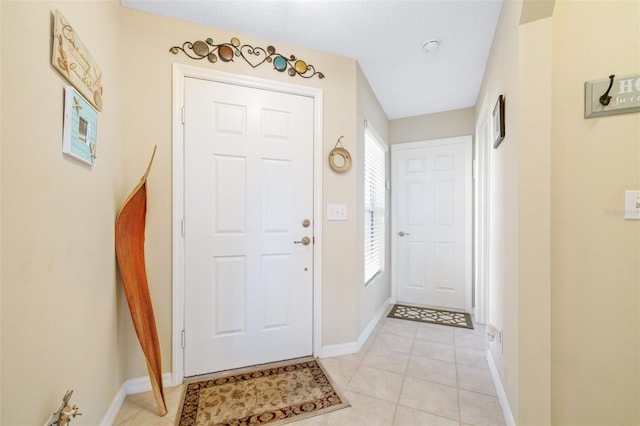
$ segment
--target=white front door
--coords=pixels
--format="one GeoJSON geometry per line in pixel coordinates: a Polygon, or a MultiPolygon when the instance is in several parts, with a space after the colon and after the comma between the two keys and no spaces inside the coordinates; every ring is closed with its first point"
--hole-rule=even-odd
{"type": "Polygon", "coordinates": [[[394,225],[395,279],[398,302],[410,304],[464,310],[470,310],[471,304],[471,137],[466,136],[423,142],[397,144],[392,146],[394,174],[394,225]]]}
{"type": "Polygon", "coordinates": [[[303,356],[312,355],[313,260],[313,98],[193,78],[185,78],[184,149],[185,287],[185,340],[184,359],[185,377],[303,356]],[[309,237],[311,244],[301,244],[303,237],[309,237]]]}

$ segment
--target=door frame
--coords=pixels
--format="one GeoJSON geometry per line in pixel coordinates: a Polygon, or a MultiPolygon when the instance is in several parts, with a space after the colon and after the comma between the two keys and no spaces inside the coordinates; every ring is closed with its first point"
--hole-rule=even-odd
{"type": "Polygon", "coordinates": [[[313,304],[312,308],[313,340],[313,355],[320,354],[322,347],[322,167],[323,89],[297,85],[224,72],[181,64],[173,63],[172,114],[172,234],[172,282],[172,381],[175,386],[184,382],[184,357],[183,338],[185,305],[184,290],[184,240],[183,229],[184,207],[184,147],[183,110],[185,78],[193,78],[309,97],[314,101],[313,120],[314,124],[313,137],[313,215],[314,219],[313,232],[314,237],[313,270],[313,304]]]}
{"type": "MultiPolygon", "coordinates": [[[[473,232],[472,227],[472,198],[473,194],[472,177],[472,135],[459,136],[412,142],[399,143],[391,145],[392,188],[397,187],[398,179],[398,168],[396,163],[398,151],[405,149],[410,149],[421,148],[445,144],[446,142],[463,141],[465,146],[465,166],[467,178],[465,180],[465,216],[464,223],[468,231],[465,234],[465,312],[472,313],[472,236],[473,232]]],[[[392,190],[392,216],[391,259],[392,263],[391,296],[392,303],[397,303],[398,287],[397,269],[398,235],[397,213],[398,209],[398,190],[392,190]]]]}
{"type": "Polygon", "coordinates": [[[474,167],[475,202],[474,221],[474,274],[475,296],[476,301],[474,321],[481,324],[487,324],[489,308],[490,272],[489,262],[490,250],[490,163],[493,135],[491,130],[487,104],[483,106],[477,122],[474,167]]]}

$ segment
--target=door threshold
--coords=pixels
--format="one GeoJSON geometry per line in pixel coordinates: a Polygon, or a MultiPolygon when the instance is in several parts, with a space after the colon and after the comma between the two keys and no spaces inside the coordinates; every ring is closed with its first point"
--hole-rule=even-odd
{"type": "Polygon", "coordinates": [[[316,359],[314,356],[310,355],[301,357],[267,363],[260,364],[232,369],[192,376],[185,377],[183,382],[188,383],[198,381],[205,379],[213,379],[224,376],[248,373],[269,368],[276,368],[293,363],[309,361],[316,359]]]}

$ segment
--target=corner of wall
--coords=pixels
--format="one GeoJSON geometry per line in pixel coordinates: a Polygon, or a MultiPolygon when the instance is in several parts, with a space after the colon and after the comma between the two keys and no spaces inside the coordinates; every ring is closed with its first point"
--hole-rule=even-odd
{"type": "Polygon", "coordinates": [[[519,74],[518,183],[518,194],[528,194],[518,198],[518,325],[517,329],[518,343],[518,386],[519,410],[517,418],[518,424],[528,425],[539,424],[551,424],[551,172],[552,44],[551,17],[520,25],[519,38],[519,74]]]}

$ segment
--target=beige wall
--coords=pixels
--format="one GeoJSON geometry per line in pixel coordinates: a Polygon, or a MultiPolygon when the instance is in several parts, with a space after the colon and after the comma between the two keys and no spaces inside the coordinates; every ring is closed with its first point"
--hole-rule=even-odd
{"type": "Polygon", "coordinates": [[[2,57],[1,202],[2,259],[1,270],[2,424],[42,424],[67,389],[75,389],[74,400],[84,412],[79,424],[98,424],[125,379],[147,376],[146,366],[134,332],[117,273],[113,245],[113,223],[121,204],[142,174],[155,144],[159,148],[148,182],[149,196],[146,239],[147,270],[160,338],[165,373],[171,370],[172,239],[171,234],[172,66],[175,62],[323,89],[323,158],[327,157],[339,136],[354,156],[354,166],[347,174],[334,174],[323,159],[323,202],[348,204],[349,218],[346,222],[323,222],[323,343],[328,346],[354,342],[388,295],[388,283],[383,281],[374,289],[362,289],[361,218],[357,215],[361,157],[361,117],[366,116],[383,136],[387,135],[386,118],[354,60],[278,43],[277,50],[303,58],[325,74],[325,80],[293,78],[276,72],[267,65],[253,69],[243,62],[209,64],[169,53],[169,47],[211,36],[222,43],[237,35],[243,43],[267,47],[269,41],[125,9],[117,2],[2,2],[2,57]],[[98,161],[93,169],[61,154],[63,79],[50,65],[52,11],[59,8],[71,22],[102,68],[105,106],[99,116],[98,161]],[[33,387],[38,386],[38,396],[34,398],[33,387]]]}
{"type": "Polygon", "coordinates": [[[489,271],[490,289],[488,322],[503,330],[503,347],[496,341],[490,343],[489,348],[506,393],[512,411],[517,422],[518,403],[518,294],[518,149],[519,65],[518,24],[520,19],[521,1],[504,1],[476,108],[477,120],[484,118],[491,120],[491,114],[500,93],[505,96],[506,135],[498,149],[490,149],[490,202],[489,209],[490,225],[490,258],[489,271]]]}
{"type": "MultiPolygon", "coordinates": [[[[340,136],[344,135],[343,143],[353,156],[355,166],[345,174],[334,173],[323,160],[323,203],[345,203],[348,207],[348,221],[323,222],[323,345],[331,345],[354,342],[358,336],[358,297],[361,278],[360,263],[362,248],[359,242],[356,191],[361,154],[357,143],[356,116],[356,64],[354,60],[280,43],[273,43],[280,52],[295,55],[313,65],[327,76],[324,80],[295,78],[277,72],[267,64],[254,69],[238,58],[234,63],[194,61],[182,54],[174,55],[167,52],[171,46],[180,45],[185,41],[213,37],[216,42],[225,42],[236,36],[243,43],[266,47],[271,42],[236,33],[175,20],[123,8],[123,25],[126,44],[123,54],[123,63],[129,71],[124,81],[124,91],[132,101],[124,105],[125,119],[124,124],[129,180],[138,178],[154,144],[158,144],[158,155],[149,179],[149,209],[147,219],[147,258],[149,279],[161,341],[164,371],[169,371],[171,359],[171,294],[172,290],[171,245],[171,93],[172,63],[176,62],[238,74],[242,74],[289,83],[322,88],[324,98],[323,150],[325,159],[340,136]]],[[[144,361],[135,345],[135,334],[130,328],[127,332],[127,378],[146,375],[144,361]]]]}
{"type": "Polygon", "coordinates": [[[519,124],[518,133],[518,281],[517,297],[518,321],[516,332],[518,341],[518,425],[550,424],[551,402],[549,397],[551,389],[551,344],[550,340],[551,312],[550,240],[551,236],[550,212],[551,196],[551,91],[552,83],[551,68],[552,50],[551,17],[521,25],[519,37],[519,124]]]}
{"type": "Polygon", "coordinates": [[[640,26],[638,1],[597,1],[585,2],[557,1],[553,16],[552,215],[552,420],[556,424],[639,424],[639,375],[640,351],[638,338],[640,305],[638,299],[640,283],[640,222],[623,220],[624,190],[640,188],[640,114],[636,113],[588,119],[584,118],[584,81],[605,78],[610,74],[637,74],[640,70],[640,26]]]}
{"type": "Polygon", "coordinates": [[[473,135],[475,132],[475,120],[476,112],[474,107],[463,109],[393,120],[389,121],[389,131],[390,143],[394,144],[397,143],[427,140],[450,137],[468,135],[473,135]]]}
{"type": "Polygon", "coordinates": [[[590,119],[584,119],[584,81],[606,77],[609,73],[630,74],[638,71],[640,48],[640,1],[556,1],[552,19],[530,20],[520,16],[521,3],[505,2],[476,110],[479,119],[488,116],[499,93],[506,95],[506,138],[491,156],[491,274],[490,321],[504,330],[504,349],[491,342],[490,348],[516,424],[639,424],[640,389],[639,306],[640,268],[638,264],[640,245],[638,223],[622,220],[624,190],[640,187],[640,115],[630,114],[590,119]]]}
{"type": "Polygon", "coordinates": [[[123,299],[116,275],[113,231],[115,216],[130,185],[123,178],[124,147],[121,122],[120,7],[118,2],[2,2],[1,22],[2,61],[1,84],[1,223],[2,237],[1,292],[2,416],[0,423],[8,425],[42,425],[59,404],[66,390],[75,390],[72,401],[80,406],[84,415],[76,421],[81,424],[98,424],[124,380],[124,344],[118,331],[123,319],[118,314],[123,299]],[[103,71],[104,105],[98,124],[97,165],[92,168],[62,154],[63,90],[67,82],[51,65],[52,11],[60,9],[77,31],[103,71]]]}

